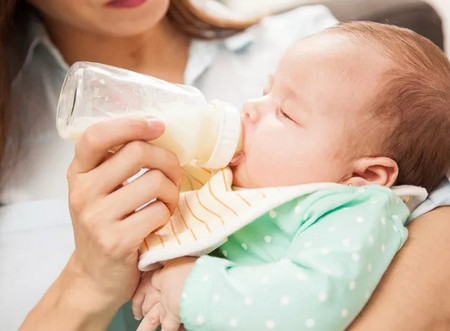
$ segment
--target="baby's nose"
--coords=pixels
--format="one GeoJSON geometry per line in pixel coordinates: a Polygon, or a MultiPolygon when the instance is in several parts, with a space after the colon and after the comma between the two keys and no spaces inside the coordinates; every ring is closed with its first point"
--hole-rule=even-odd
{"type": "Polygon", "coordinates": [[[260,113],[258,109],[258,105],[257,102],[253,101],[248,101],[243,104],[242,120],[243,122],[247,121],[252,123],[256,123],[260,118],[260,113]]]}

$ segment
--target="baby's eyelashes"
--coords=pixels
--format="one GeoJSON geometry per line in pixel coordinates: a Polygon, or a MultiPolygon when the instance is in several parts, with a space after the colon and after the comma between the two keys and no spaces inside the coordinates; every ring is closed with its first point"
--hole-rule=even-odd
{"type": "Polygon", "coordinates": [[[281,116],[287,119],[292,120],[281,108],[279,108],[279,112],[281,116]]]}
{"type": "Polygon", "coordinates": [[[282,108],[281,103],[278,102],[276,106],[276,111],[279,116],[286,119],[293,121],[293,120],[288,114],[284,112],[282,108]]]}
{"type": "Polygon", "coordinates": [[[277,115],[278,116],[282,118],[282,119],[287,120],[299,126],[301,126],[301,125],[298,121],[291,117],[289,113],[284,111],[280,103],[278,106],[277,104],[277,111],[276,109],[277,115]]]}

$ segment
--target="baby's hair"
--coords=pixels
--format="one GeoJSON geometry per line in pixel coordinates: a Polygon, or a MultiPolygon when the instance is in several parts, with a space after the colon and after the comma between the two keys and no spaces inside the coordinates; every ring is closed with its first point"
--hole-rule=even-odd
{"type": "Polygon", "coordinates": [[[434,189],[444,177],[450,167],[450,62],[444,53],[435,45],[427,39],[410,30],[383,24],[368,22],[352,22],[339,25],[326,30],[329,32],[343,34],[359,44],[362,42],[371,44],[375,52],[380,52],[388,57],[394,65],[383,77],[384,81],[380,82],[379,91],[373,103],[372,112],[381,125],[374,129],[382,127],[384,131],[380,134],[379,130],[376,134],[381,137],[380,152],[396,161],[399,167],[399,175],[395,185],[409,184],[421,186],[430,191],[434,189]]]}

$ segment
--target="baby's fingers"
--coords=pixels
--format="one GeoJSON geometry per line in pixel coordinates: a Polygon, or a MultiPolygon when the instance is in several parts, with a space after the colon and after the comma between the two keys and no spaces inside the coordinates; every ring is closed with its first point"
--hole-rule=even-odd
{"type": "Polygon", "coordinates": [[[132,311],[135,319],[139,320],[143,318],[142,306],[145,298],[145,293],[141,291],[136,291],[132,299],[132,311]]]}
{"type": "Polygon", "coordinates": [[[161,324],[161,331],[178,331],[180,327],[180,323],[177,319],[173,318],[170,314],[167,314],[163,320],[161,324]]]}
{"type": "Polygon", "coordinates": [[[153,271],[144,272],[141,277],[140,282],[132,298],[132,308],[133,314],[136,319],[142,319],[151,309],[155,304],[159,302],[160,294],[152,285],[151,282],[153,271]]]}
{"type": "Polygon", "coordinates": [[[154,305],[150,311],[145,315],[138,327],[136,331],[155,331],[160,324],[160,305],[159,303],[155,305],[154,305]]]}

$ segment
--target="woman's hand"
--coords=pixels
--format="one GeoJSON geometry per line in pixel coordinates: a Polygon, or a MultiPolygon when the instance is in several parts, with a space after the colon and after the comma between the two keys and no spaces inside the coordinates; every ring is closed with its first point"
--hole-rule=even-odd
{"type": "Polygon", "coordinates": [[[160,136],[164,129],[163,123],[155,120],[120,119],[101,123],[91,126],[79,140],[76,145],[74,159],[68,171],[70,209],[75,237],[75,250],[69,265],[78,277],[82,278],[92,292],[98,294],[99,300],[106,299],[119,306],[131,298],[139,282],[140,274],[137,268],[138,248],[143,239],[151,232],[165,224],[177,205],[179,193],[180,167],[177,158],[167,150],[145,143],[160,136]],[[150,169],[143,175],[129,184],[126,180],[143,168],[150,169]],[[134,211],[153,199],[157,200],[138,211],[134,211]],[[109,152],[118,146],[122,146],[115,154],[109,152]]]}
{"type": "Polygon", "coordinates": [[[70,208],[75,238],[75,250],[62,273],[27,317],[19,330],[62,330],[73,330],[94,331],[105,330],[119,307],[131,298],[139,281],[140,273],[137,268],[138,248],[141,242],[148,234],[166,223],[171,213],[175,210],[178,200],[178,184],[180,180],[180,168],[177,158],[167,150],[145,143],[160,136],[164,130],[164,124],[155,120],[121,119],[96,124],[89,128],[76,144],[74,159],[68,171],[70,208]],[[143,168],[151,169],[143,175],[129,184],[126,180],[143,168]],[[157,199],[143,208],[137,209],[153,199],[157,199]],[[118,147],[122,146],[114,155],[110,151],[118,147]]]}

